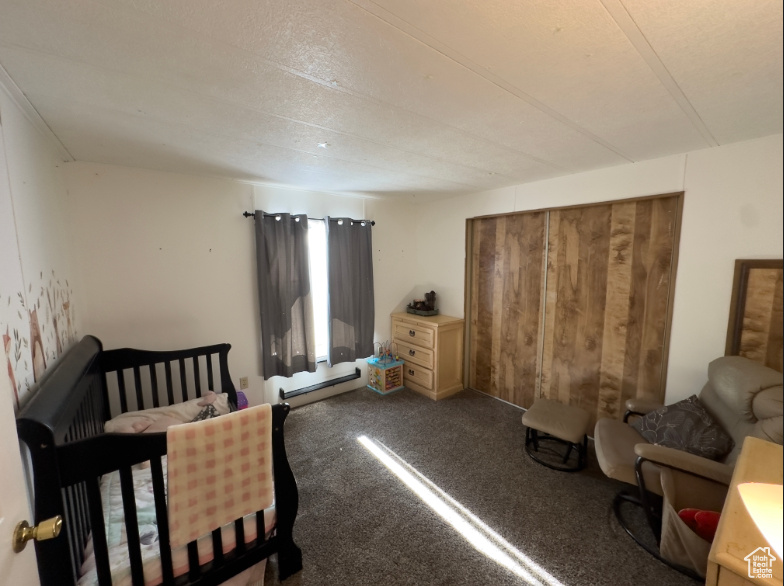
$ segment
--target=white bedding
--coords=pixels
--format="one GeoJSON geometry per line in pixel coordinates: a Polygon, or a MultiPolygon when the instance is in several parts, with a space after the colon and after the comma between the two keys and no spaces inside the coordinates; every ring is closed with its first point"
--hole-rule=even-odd
{"type": "Polygon", "coordinates": [[[113,418],[105,423],[104,430],[108,433],[123,433],[158,432],[165,431],[169,425],[191,422],[207,405],[212,405],[219,415],[229,414],[230,410],[227,393],[215,393],[210,391],[203,397],[192,399],[183,403],[137,411],[126,412],[113,418]]]}

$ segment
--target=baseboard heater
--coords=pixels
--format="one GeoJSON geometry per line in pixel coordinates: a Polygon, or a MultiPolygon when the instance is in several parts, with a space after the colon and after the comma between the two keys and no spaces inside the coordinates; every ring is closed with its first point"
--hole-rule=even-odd
{"type": "Polygon", "coordinates": [[[359,368],[355,368],[354,374],[352,374],[326,381],[317,384],[286,392],[281,387],[279,390],[279,395],[281,399],[287,399],[329,387],[353,380],[359,379],[361,376],[361,372],[359,368]]]}

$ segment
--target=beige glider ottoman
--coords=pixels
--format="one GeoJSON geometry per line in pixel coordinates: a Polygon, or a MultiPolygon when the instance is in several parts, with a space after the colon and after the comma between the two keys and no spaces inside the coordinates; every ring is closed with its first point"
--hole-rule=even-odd
{"type": "Polygon", "coordinates": [[[534,403],[522,416],[522,423],[526,427],[525,450],[534,461],[553,469],[563,471],[577,471],[585,468],[587,456],[587,429],[590,417],[586,411],[578,407],[566,405],[550,399],[538,398],[534,403]],[[549,441],[565,445],[566,450],[559,465],[546,461],[539,450],[541,442],[549,441]],[[567,464],[574,449],[577,455],[577,462],[573,465],[567,464]]]}

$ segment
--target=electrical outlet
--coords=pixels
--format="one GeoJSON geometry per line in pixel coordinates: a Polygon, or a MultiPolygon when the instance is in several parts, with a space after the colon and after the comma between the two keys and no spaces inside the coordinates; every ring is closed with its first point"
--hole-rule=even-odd
{"type": "Polygon", "coordinates": [[[247,389],[248,387],[248,377],[240,377],[239,381],[240,389],[240,390],[247,389]]]}

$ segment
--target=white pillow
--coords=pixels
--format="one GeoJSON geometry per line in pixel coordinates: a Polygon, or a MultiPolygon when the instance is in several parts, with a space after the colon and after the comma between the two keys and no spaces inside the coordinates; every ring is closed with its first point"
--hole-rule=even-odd
{"type": "Polygon", "coordinates": [[[108,433],[135,433],[164,431],[170,425],[191,422],[205,406],[212,404],[220,415],[229,414],[228,394],[224,393],[217,394],[211,391],[206,396],[173,405],[124,413],[113,418],[105,423],[104,430],[108,433]]]}

